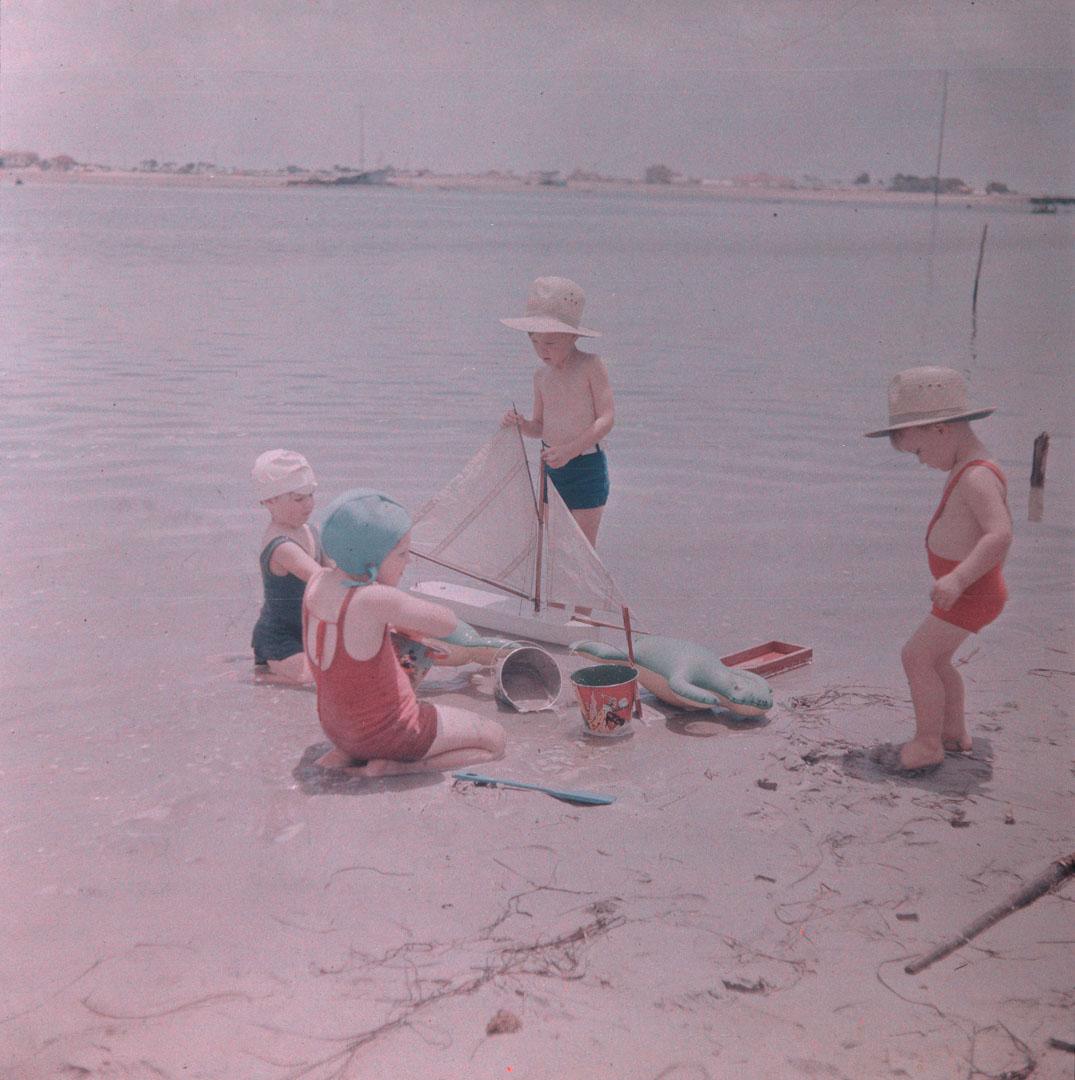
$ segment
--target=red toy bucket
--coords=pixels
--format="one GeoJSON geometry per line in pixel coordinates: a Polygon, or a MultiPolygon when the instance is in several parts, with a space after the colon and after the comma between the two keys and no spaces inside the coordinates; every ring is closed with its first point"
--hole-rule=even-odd
{"type": "Polygon", "coordinates": [[[586,733],[604,737],[622,735],[630,731],[631,716],[638,693],[637,670],[633,667],[621,664],[604,664],[581,668],[569,677],[576,688],[586,733]]]}

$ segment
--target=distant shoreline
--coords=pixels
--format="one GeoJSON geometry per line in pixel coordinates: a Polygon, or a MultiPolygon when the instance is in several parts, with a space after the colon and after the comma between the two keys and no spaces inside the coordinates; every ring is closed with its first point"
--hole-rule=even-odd
{"type": "MultiPolygon", "coordinates": [[[[418,191],[539,192],[554,195],[559,192],[610,193],[652,198],[684,198],[728,201],[837,203],[868,205],[932,205],[935,196],[927,192],[891,192],[874,187],[852,188],[795,188],[715,183],[648,184],[641,181],[615,180],[571,180],[559,185],[549,185],[525,178],[489,176],[414,174],[398,173],[385,184],[370,187],[394,187],[418,191]]],[[[118,170],[42,170],[31,168],[0,168],[0,186],[106,185],[175,188],[285,188],[296,191],[333,189],[334,185],[306,185],[294,182],[302,177],[278,175],[234,174],[187,174],[118,170]]],[[[1035,196],[1024,194],[971,194],[940,194],[938,204],[1024,210],[1035,196]]],[[[364,185],[347,186],[347,191],[364,190],[364,185]]]]}

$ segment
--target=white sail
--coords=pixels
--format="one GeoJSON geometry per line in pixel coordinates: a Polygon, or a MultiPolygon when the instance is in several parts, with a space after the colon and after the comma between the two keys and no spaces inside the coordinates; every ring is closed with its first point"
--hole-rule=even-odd
{"type": "MultiPolygon", "coordinates": [[[[503,427],[479,450],[458,475],[414,515],[411,546],[414,554],[512,593],[533,599],[539,538],[539,469],[529,467],[518,431],[503,427]]],[[[590,608],[619,615],[624,602],[611,577],[550,482],[541,571],[541,603],[590,608]]]]}

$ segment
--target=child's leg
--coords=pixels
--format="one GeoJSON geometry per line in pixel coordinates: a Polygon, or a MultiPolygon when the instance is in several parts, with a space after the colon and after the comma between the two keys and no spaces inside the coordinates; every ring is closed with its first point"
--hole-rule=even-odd
{"type": "Polygon", "coordinates": [[[916,768],[944,760],[943,734],[948,713],[947,688],[959,679],[961,691],[961,679],[951,664],[951,658],[956,648],[965,640],[970,632],[938,619],[931,614],[926,618],[904,646],[901,657],[910,688],[915,713],[916,729],[915,737],[903,745],[900,752],[901,765],[906,768],[916,768]]]}
{"type": "Polygon", "coordinates": [[[571,513],[592,546],[596,549],[596,542],[604,507],[582,509],[572,509],[571,513]]]}
{"type": "Polygon", "coordinates": [[[417,761],[405,762],[386,760],[372,760],[365,766],[354,769],[358,774],[373,777],[432,771],[438,771],[494,761],[503,756],[506,740],[504,728],[498,722],[485,719],[467,710],[450,706],[437,705],[438,727],[436,736],[425,757],[417,761]]]}
{"type": "Polygon", "coordinates": [[[274,675],[300,685],[307,685],[313,683],[313,677],[303,652],[299,652],[280,660],[268,660],[267,665],[270,672],[274,675]]]}
{"type": "Polygon", "coordinates": [[[938,672],[945,687],[945,713],[942,728],[942,743],[945,750],[966,752],[972,750],[972,739],[966,725],[964,710],[964,685],[961,676],[949,658],[948,662],[939,665],[938,672]]]}

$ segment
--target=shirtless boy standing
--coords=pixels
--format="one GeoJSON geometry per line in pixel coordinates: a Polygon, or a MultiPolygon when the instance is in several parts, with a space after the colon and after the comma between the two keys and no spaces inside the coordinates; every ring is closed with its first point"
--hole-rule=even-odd
{"type": "Polygon", "coordinates": [[[576,346],[578,337],[599,337],[599,333],[579,325],[585,298],[581,287],[564,277],[542,277],[534,281],[528,295],[525,318],[499,320],[508,327],[526,332],[543,364],[534,374],[533,417],[528,419],[512,409],[503,416],[502,426],[516,425],[525,436],[542,439],[542,457],[549,477],[592,546],[595,546],[602,515],[610,491],[606,456],[599,443],[614,426],[614,401],[606,367],[600,356],[580,351],[576,346]]]}
{"type": "Polygon", "coordinates": [[[892,379],[889,389],[889,424],[866,437],[888,436],[895,449],[913,454],[926,466],[950,473],[940,503],[926,531],[926,551],[933,584],[931,592],[932,610],[904,646],[901,656],[911,693],[916,725],[915,738],[899,747],[883,746],[873,756],[888,772],[912,777],[936,769],[944,760],[945,752],[967,752],[973,747],[964,716],[964,685],[951,661],[955,650],[969,636],[998,618],[1008,596],[1001,569],[1012,540],[1012,523],[1006,500],[1006,479],[970,426],[970,421],[990,415],[995,410],[969,407],[964,377],[952,368],[920,367],[902,371],[892,379]]]}

